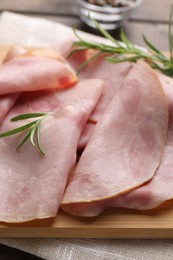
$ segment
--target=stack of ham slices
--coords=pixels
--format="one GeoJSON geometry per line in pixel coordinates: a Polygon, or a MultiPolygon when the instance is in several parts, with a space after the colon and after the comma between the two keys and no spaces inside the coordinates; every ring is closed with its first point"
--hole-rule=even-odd
{"type": "Polygon", "coordinates": [[[67,61],[64,57],[51,50],[39,49],[26,50],[18,46],[11,49],[5,58],[0,68],[0,132],[4,132],[23,125],[21,121],[11,122],[10,119],[18,115],[35,112],[51,113],[48,117],[42,121],[40,132],[40,139],[46,155],[41,154],[27,141],[18,151],[16,148],[22,137],[22,133],[6,137],[0,139],[0,196],[0,221],[11,222],[22,222],[37,219],[55,217],[60,207],[70,214],[81,216],[96,216],[109,207],[123,207],[143,210],[156,207],[165,201],[173,198],[173,159],[173,79],[152,70],[146,63],[140,61],[135,64],[125,62],[120,64],[108,64],[103,57],[98,57],[87,65],[77,78],[76,73],[79,64],[87,59],[90,53],[86,51],[78,52],[67,61]]]}

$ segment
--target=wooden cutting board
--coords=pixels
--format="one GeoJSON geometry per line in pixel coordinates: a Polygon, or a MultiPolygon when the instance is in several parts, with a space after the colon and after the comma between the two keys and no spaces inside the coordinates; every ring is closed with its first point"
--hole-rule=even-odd
{"type": "MultiPolygon", "coordinates": [[[[10,224],[0,223],[0,237],[47,237],[70,238],[141,238],[173,238],[173,200],[165,203],[160,207],[156,209],[146,211],[142,211],[123,209],[110,209],[98,217],[94,218],[80,218],[71,216],[60,210],[56,218],[42,220],[38,220],[20,224],[10,224]]],[[[4,46],[0,45],[0,61],[2,61],[11,46],[4,46]]]]}
{"type": "Polygon", "coordinates": [[[41,220],[32,221],[27,223],[17,224],[8,224],[0,223],[0,237],[45,237],[68,238],[173,238],[173,201],[164,204],[162,207],[154,210],[143,211],[119,209],[111,209],[107,211],[98,217],[92,218],[83,218],[71,216],[67,214],[60,210],[56,218],[41,220]]]}

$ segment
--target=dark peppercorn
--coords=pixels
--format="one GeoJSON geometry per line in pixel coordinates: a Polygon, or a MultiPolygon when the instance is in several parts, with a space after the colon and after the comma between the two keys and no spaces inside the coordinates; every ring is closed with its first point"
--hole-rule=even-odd
{"type": "Polygon", "coordinates": [[[84,0],[87,2],[91,4],[92,4],[100,6],[106,6],[119,7],[123,7],[128,6],[134,2],[136,2],[136,0],[84,0]]]}

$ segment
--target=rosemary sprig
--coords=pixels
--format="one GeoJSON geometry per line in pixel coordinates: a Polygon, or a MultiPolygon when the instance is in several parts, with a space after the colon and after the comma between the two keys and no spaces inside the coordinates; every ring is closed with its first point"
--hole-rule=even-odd
{"type": "Polygon", "coordinates": [[[38,149],[39,152],[43,155],[45,155],[45,153],[41,146],[40,139],[40,126],[42,122],[49,114],[47,113],[28,113],[26,114],[21,114],[15,117],[11,118],[11,121],[14,122],[16,121],[29,119],[33,118],[37,118],[37,119],[31,122],[19,127],[6,132],[0,133],[0,138],[9,136],[20,133],[21,132],[27,132],[23,139],[22,140],[19,144],[16,149],[18,150],[21,146],[23,146],[26,141],[29,140],[34,147],[38,149]]]}
{"type": "Polygon", "coordinates": [[[73,28],[75,34],[78,40],[74,42],[75,49],[68,55],[70,56],[74,53],[82,50],[93,49],[97,51],[92,57],[81,64],[77,73],[77,74],[92,60],[99,55],[106,54],[105,60],[111,63],[118,63],[126,61],[130,61],[135,62],[140,59],[142,59],[149,63],[152,68],[157,69],[161,71],[165,74],[173,77],[173,36],[171,33],[171,27],[173,15],[173,6],[172,4],[169,20],[168,37],[169,45],[170,57],[165,56],[165,54],[158,49],[143,35],[143,39],[148,49],[146,50],[136,46],[128,40],[122,29],[120,35],[120,41],[115,40],[110,34],[101,27],[99,23],[97,23],[90,15],[89,17],[91,21],[92,21],[96,28],[101,34],[103,36],[111,42],[111,44],[100,43],[98,42],[88,41],[79,36],[75,28],[73,28]]]}

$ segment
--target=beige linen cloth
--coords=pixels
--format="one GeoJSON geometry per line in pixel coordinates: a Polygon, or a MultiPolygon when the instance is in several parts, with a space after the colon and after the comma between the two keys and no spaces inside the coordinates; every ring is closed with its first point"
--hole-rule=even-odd
{"type": "MultiPolygon", "coordinates": [[[[45,259],[54,260],[89,260],[87,259],[96,260],[173,260],[173,240],[169,240],[133,239],[45,239],[35,239],[30,238],[26,239],[22,238],[1,238],[0,243],[29,252],[45,259]]],[[[56,43],[69,34],[72,30],[64,26],[62,31],[62,25],[42,19],[26,17],[24,16],[8,12],[4,12],[1,16],[0,21],[0,44],[21,44],[27,46],[41,46],[46,47],[51,46],[56,47],[56,43]]]]}

